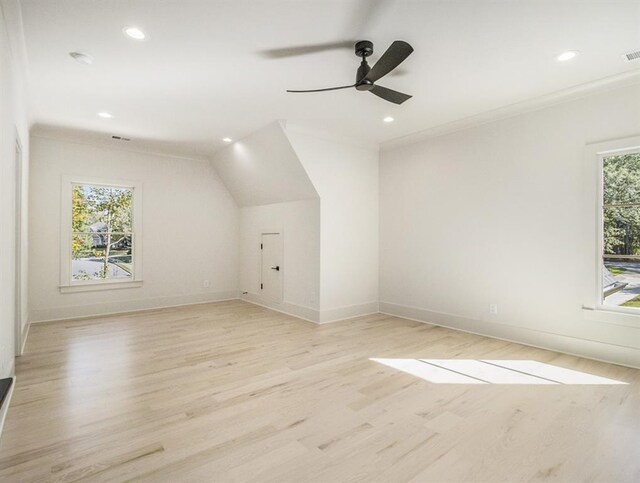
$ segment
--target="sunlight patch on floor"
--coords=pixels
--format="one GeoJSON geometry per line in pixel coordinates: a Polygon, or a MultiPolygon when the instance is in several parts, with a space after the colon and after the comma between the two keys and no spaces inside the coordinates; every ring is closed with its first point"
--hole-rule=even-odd
{"type": "Polygon", "coordinates": [[[541,385],[618,385],[627,383],[553,365],[531,360],[482,360],[460,359],[407,359],[371,358],[370,360],[393,368],[434,383],[453,384],[515,384],[526,385],[530,384],[541,385]]]}

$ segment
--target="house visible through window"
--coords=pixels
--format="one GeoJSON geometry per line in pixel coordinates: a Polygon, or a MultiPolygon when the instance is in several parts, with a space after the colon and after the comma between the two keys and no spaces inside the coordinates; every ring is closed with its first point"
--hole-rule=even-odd
{"type": "Polygon", "coordinates": [[[629,308],[640,308],[640,152],[608,156],[603,158],[603,202],[602,221],[603,260],[602,275],[603,301],[605,305],[629,308]]]}
{"type": "Polygon", "coordinates": [[[82,184],[72,184],[71,193],[71,282],[132,279],[134,275],[133,224],[133,204],[134,188],[82,184]]]}

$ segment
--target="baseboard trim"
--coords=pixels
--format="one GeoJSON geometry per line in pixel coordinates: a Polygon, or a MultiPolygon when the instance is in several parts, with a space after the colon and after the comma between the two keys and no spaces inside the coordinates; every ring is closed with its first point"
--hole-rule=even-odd
{"type": "Polygon", "coordinates": [[[502,324],[494,324],[479,320],[386,302],[380,302],[380,313],[392,316],[478,335],[571,355],[633,368],[640,369],[640,350],[628,347],[552,333],[502,324]]]}
{"type": "Polygon", "coordinates": [[[13,382],[9,391],[5,399],[3,406],[0,410],[0,438],[1,438],[4,425],[5,421],[11,401],[12,396],[16,385],[16,378],[14,374],[13,378],[13,382]]]}
{"type": "Polygon", "coordinates": [[[266,308],[288,315],[296,317],[306,321],[318,324],[319,322],[319,311],[316,309],[287,302],[282,302],[280,303],[266,300],[254,293],[243,293],[240,297],[241,300],[266,308]]]}
{"type": "Polygon", "coordinates": [[[104,304],[96,304],[48,309],[41,309],[31,310],[33,319],[29,321],[29,325],[42,323],[81,319],[105,316],[116,315],[183,306],[203,304],[238,299],[238,294],[235,290],[227,292],[221,292],[187,295],[188,296],[165,297],[127,301],[111,302],[104,304]]]}
{"type": "Polygon", "coordinates": [[[29,333],[30,325],[32,325],[28,322],[29,323],[26,323],[23,329],[21,343],[21,348],[20,355],[24,354],[27,338],[29,333]]]}
{"type": "Polygon", "coordinates": [[[379,313],[379,303],[376,301],[367,303],[324,310],[320,312],[319,321],[320,324],[332,323],[350,319],[357,317],[379,313]]]}
{"type": "Polygon", "coordinates": [[[308,307],[285,302],[279,303],[265,300],[255,293],[243,293],[240,298],[245,301],[288,315],[321,325],[324,324],[342,321],[357,317],[379,313],[378,306],[378,302],[374,302],[325,310],[322,311],[308,307]]]}

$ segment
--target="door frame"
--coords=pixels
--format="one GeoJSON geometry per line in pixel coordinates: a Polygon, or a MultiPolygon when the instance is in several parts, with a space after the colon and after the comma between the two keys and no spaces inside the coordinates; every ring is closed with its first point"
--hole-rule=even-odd
{"type": "Polygon", "coordinates": [[[22,272],[23,264],[22,260],[23,222],[23,180],[24,176],[23,161],[23,148],[18,134],[16,131],[15,140],[14,153],[15,175],[14,198],[14,230],[15,228],[14,249],[15,260],[14,267],[14,296],[15,294],[14,307],[15,341],[15,355],[18,356],[22,355],[23,349],[22,305],[22,272]]]}
{"type": "Polygon", "coordinates": [[[259,269],[260,273],[260,283],[261,285],[260,296],[265,300],[277,303],[282,303],[284,300],[284,268],[285,264],[284,255],[284,230],[277,230],[279,231],[271,230],[269,231],[263,230],[260,235],[261,250],[260,251],[260,265],[259,269]],[[263,237],[266,235],[280,235],[280,257],[281,261],[280,270],[280,296],[278,300],[272,300],[264,297],[262,289],[264,281],[263,277],[264,257],[264,252],[262,247],[263,241],[263,237]]]}

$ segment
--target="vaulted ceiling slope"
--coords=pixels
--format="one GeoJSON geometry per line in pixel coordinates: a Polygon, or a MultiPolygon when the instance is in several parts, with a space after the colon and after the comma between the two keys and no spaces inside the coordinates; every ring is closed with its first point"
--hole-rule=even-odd
{"type": "Polygon", "coordinates": [[[225,148],[215,154],[212,162],[219,175],[238,204],[242,207],[318,198],[318,195],[303,166],[287,137],[280,122],[274,122],[225,148]]]}
{"type": "Polygon", "coordinates": [[[636,0],[521,0],[517,1],[473,0],[445,1],[423,0],[126,0],[21,0],[30,76],[29,91],[34,123],[122,135],[137,140],[160,141],[183,154],[209,155],[223,147],[222,137],[239,139],[279,118],[371,145],[596,80],[638,71],[638,63],[624,63],[622,53],[640,48],[640,3],[636,0]],[[399,107],[354,89],[314,94],[287,94],[284,90],[319,88],[353,83],[358,61],[348,44],[361,38],[375,42],[371,65],[394,39],[409,41],[416,51],[400,66],[400,74],[386,76],[382,85],[415,96],[399,107]],[[94,57],[93,65],[80,65],[67,55],[72,51],[85,51],[94,57]],[[123,27],[135,25],[148,35],[143,42],[123,36],[123,27]],[[565,50],[580,50],[580,55],[567,63],[555,60],[565,50]],[[281,56],[298,46],[307,55],[281,56]],[[101,110],[114,114],[110,120],[95,116],[101,110]],[[323,44],[330,49],[303,48],[312,44],[323,44]],[[396,118],[394,123],[381,122],[386,115],[396,118]]]}

